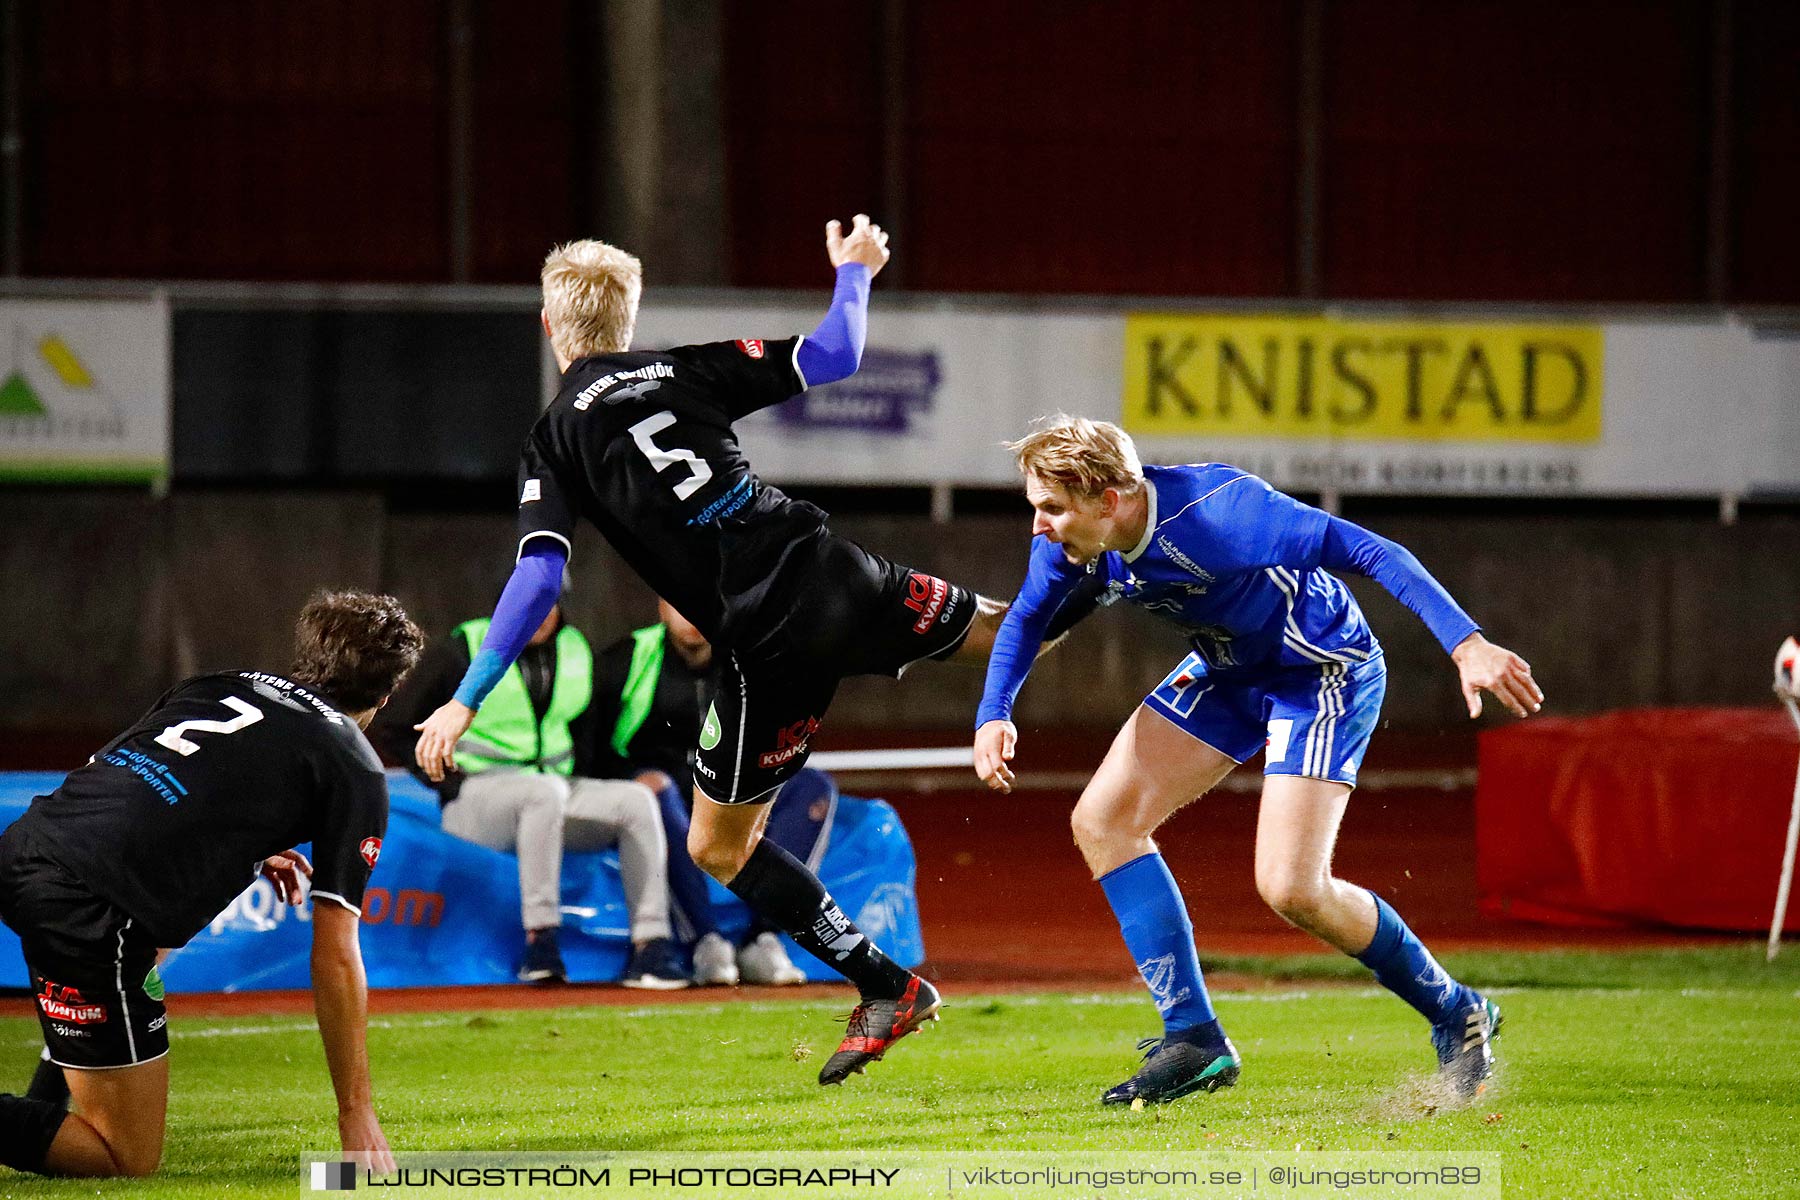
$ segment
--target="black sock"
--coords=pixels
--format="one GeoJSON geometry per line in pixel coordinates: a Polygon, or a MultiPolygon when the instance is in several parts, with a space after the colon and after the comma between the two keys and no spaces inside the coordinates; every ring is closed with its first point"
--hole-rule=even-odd
{"type": "Polygon", "coordinates": [[[1217,1018],[1165,1035],[1165,1042],[1185,1042],[1207,1050],[1218,1051],[1223,1049],[1227,1041],[1217,1018]]]}
{"type": "Polygon", "coordinates": [[[66,1112],[70,1099],[69,1088],[62,1068],[50,1060],[47,1048],[40,1057],[36,1070],[25,1094],[26,1098],[53,1104],[66,1112]]]}
{"type": "Polygon", "coordinates": [[[727,886],[758,914],[789,934],[797,944],[856,984],[864,998],[894,999],[904,994],[911,973],[893,962],[849,921],[812,873],[790,854],[765,838],[760,840],[744,867],[727,886]]]}
{"type": "Polygon", "coordinates": [[[0,1163],[19,1171],[42,1173],[49,1149],[67,1114],[63,1109],[53,1104],[8,1094],[0,1094],[0,1163]]]}

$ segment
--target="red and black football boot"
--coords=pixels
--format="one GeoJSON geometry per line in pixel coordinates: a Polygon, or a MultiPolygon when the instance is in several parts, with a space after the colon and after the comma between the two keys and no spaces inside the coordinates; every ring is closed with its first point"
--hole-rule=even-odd
{"type": "Polygon", "coordinates": [[[864,999],[849,1016],[845,1038],[820,1072],[820,1085],[840,1084],[851,1074],[862,1074],[869,1063],[880,1060],[889,1048],[902,1037],[936,1020],[942,999],[933,985],[914,974],[899,999],[864,999]]]}

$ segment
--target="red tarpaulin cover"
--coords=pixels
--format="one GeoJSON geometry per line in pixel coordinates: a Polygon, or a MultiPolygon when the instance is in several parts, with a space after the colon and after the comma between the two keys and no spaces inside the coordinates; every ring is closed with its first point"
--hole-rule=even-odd
{"type": "MultiPolygon", "coordinates": [[[[1484,914],[1597,928],[1650,924],[1719,930],[1766,931],[1771,921],[1800,752],[1795,727],[1783,708],[1637,709],[1578,719],[1537,718],[1480,735],[1477,798],[1478,888],[1484,914]]],[[[1800,933],[1800,904],[1794,904],[1783,927],[1800,933]]]]}

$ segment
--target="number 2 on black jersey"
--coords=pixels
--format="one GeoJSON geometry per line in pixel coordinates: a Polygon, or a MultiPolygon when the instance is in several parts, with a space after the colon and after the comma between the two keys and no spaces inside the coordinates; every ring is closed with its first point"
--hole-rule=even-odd
{"type": "Polygon", "coordinates": [[[663,410],[631,426],[629,431],[639,449],[644,453],[656,472],[660,473],[669,467],[685,463],[692,474],[675,484],[673,490],[678,499],[687,500],[714,475],[711,466],[688,449],[678,447],[667,449],[657,446],[652,439],[655,434],[676,423],[676,418],[671,411],[663,410]]]}
{"type": "Polygon", "coordinates": [[[200,732],[231,734],[262,720],[264,715],[258,708],[236,697],[225,696],[220,703],[240,714],[229,721],[217,721],[198,719],[183,721],[165,728],[154,740],[158,744],[186,756],[196,753],[200,748],[199,744],[183,736],[187,732],[200,732]]]}

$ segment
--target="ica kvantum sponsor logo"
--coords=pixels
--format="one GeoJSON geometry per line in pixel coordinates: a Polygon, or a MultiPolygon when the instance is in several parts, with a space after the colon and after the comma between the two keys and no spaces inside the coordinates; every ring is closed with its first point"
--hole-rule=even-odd
{"type": "Polygon", "coordinates": [[[36,997],[40,1008],[49,1019],[75,1025],[99,1024],[108,1021],[105,1006],[87,1001],[77,987],[60,985],[45,978],[42,992],[36,997]]]}

